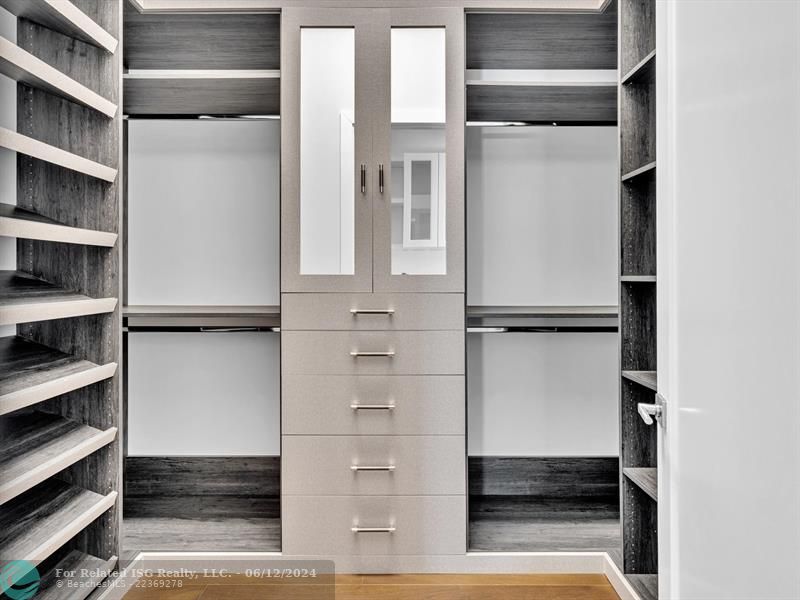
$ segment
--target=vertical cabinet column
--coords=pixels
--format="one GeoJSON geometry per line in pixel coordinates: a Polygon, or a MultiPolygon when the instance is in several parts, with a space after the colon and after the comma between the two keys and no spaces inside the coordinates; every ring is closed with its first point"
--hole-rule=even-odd
{"type": "Polygon", "coordinates": [[[466,547],[466,513],[463,195],[463,10],[294,10],[283,12],[282,181],[282,534],[284,555],[350,557],[352,568],[386,565],[391,556],[464,554],[466,547]]]}

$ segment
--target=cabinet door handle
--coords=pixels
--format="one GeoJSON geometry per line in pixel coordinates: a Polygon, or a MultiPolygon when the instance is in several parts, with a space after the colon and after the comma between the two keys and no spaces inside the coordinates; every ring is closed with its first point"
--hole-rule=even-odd
{"type": "Polygon", "coordinates": [[[384,309],[362,309],[354,308],[350,309],[350,313],[355,316],[363,314],[366,315],[385,315],[392,316],[395,312],[395,310],[390,308],[384,309]]]}
{"type": "Polygon", "coordinates": [[[381,163],[379,163],[379,188],[380,194],[384,194],[384,165],[381,163]]]}
{"type": "Polygon", "coordinates": [[[368,527],[361,527],[355,526],[351,528],[352,532],[357,534],[366,533],[394,533],[397,529],[394,527],[374,527],[376,528],[368,527]]]}
{"type": "Polygon", "coordinates": [[[351,356],[356,358],[361,357],[386,357],[391,358],[395,356],[395,351],[377,351],[373,352],[369,351],[351,351],[350,354],[351,356]]]}
{"type": "Polygon", "coordinates": [[[390,411],[395,409],[395,404],[357,404],[355,403],[350,405],[350,408],[354,410],[385,410],[390,411]]]}
{"type": "Polygon", "coordinates": [[[391,472],[395,470],[395,465],[362,465],[354,464],[350,467],[353,472],[364,471],[368,471],[372,472],[381,471],[386,471],[391,472]]]}
{"type": "Polygon", "coordinates": [[[366,164],[362,163],[360,169],[360,181],[361,193],[364,194],[366,193],[366,164]]]}

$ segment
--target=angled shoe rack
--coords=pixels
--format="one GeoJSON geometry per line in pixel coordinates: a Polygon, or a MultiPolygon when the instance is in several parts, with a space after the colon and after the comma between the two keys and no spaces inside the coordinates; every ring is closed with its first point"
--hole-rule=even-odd
{"type": "Polygon", "coordinates": [[[0,566],[10,560],[27,560],[37,566],[43,578],[38,598],[86,598],[115,564],[119,553],[119,387],[117,367],[121,335],[119,253],[120,204],[119,200],[121,52],[117,52],[123,3],[106,0],[0,0],[0,6],[17,16],[17,41],[0,37],[0,74],[17,82],[17,129],[0,128],[0,148],[17,153],[17,198],[0,198],[0,237],[17,238],[16,270],[0,271],[0,325],[15,326],[14,334],[0,338],[0,566]],[[90,573],[78,587],[58,584],[59,569],[90,573]]]}

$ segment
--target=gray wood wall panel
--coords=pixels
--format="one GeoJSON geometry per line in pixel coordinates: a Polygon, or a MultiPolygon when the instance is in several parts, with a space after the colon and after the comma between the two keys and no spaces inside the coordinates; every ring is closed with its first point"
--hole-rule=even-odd
{"type": "Polygon", "coordinates": [[[654,161],[656,157],[656,96],[655,83],[645,84],[632,84],[621,85],[620,92],[620,114],[621,164],[622,174],[628,173],[654,161]]]}
{"type": "Polygon", "coordinates": [[[278,115],[280,111],[280,79],[274,78],[232,79],[228,78],[214,79],[147,79],[125,78],[124,82],[123,111],[128,115],[278,115]]]}
{"type": "Polygon", "coordinates": [[[615,457],[485,457],[471,456],[468,460],[470,496],[519,496],[545,498],[584,498],[595,497],[617,499],[619,492],[619,459],[615,457]]]}
{"type": "Polygon", "coordinates": [[[652,170],[645,174],[626,181],[621,184],[620,224],[621,246],[621,275],[656,275],[656,171],[652,170]]]}
{"type": "Polygon", "coordinates": [[[620,69],[623,75],[627,73],[655,48],[655,3],[651,0],[620,0],[620,69]]]}
{"type": "Polygon", "coordinates": [[[617,86],[560,86],[554,85],[542,86],[500,85],[468,85],[467,90],[467,121],[520,121],[549,124],[553,122],[580,124],[615,124],[617,120],[617,86]]]}
{"type": "Polygon", "coordinates": [[[658,572],[658,543],[657,520],[657,503],[650,498],[647,494],[632,482],[623,480],[623,548],[625,573],[653,574],[658,572]]]}
{"type": "Polygon", "coordinates": [[[279,516],[280,478],[280,456],[246,456],[229,457],[207,456],[167,457],[126,457],[124,477],[124,517],[203,518],[275,518],[279,516]]]}
{"type": "Polygon", "coordinates": [[[129,69],[280,69],[280,16],[276,14],[140,14],[126,0],[124,26],[124,64],[129,69]]]}
{"type": "Polygon", "coordinates": [[[555,13],[505,13],[480,13],[468,14],[466,19],[467,69],[617,69],[617,14],[616,1],[612,1],[603,13],[579,13],[575,14],[555,13]]]}
{"type": "MultiPolygon", "coordinates": [[[[112,232],[119,231],[118,183],[107,183],[19,154],[17,178],[17,205],[70,225],[112,232]]],[[[111,119],[63,99],[20,84],[18,88],[17,131],[21,133],[115,168],[119,165],[119,116],[111,119]]],[[[19,268],[59,285],[96,297],[119,297],[119,254],[117,248],[101,248],[26,240],[17,242],[17,263],[19,268]]],[[[120,53],[111,55],[102,50],[21,19],[18,23],[18,44],[24,49],[114,102],[119,103],[120,53]]],[[[100,364],[119,361],[119,312],[118,308],[111,314],[28,324],[18,327],[21,334],[48,346],[100,364]]],[[[117,377],[67,394],[41,405],[45,409],[101,429],[119,425],[118,402],[118,381],[117,377]]],[[[119,487],[119,444],[118,439],[60,474],[60,478],[92,491],[105,494],[119,487]]],[[[102,558],[119,555],[118,510],[114,506],[72,540],[71,547],[102,558]]],[[[116,1],[73,0],[77,6],[114,36],[119,36],[121,3],[116,1]]]]}
{"type": "Polygon", "coordinates": [[[621,283],[620,295],[621,370],[637,370],[652,371],[656,370],[656,285],[652,283],[621,283]]]}
{"type": "Polygon", "coordinates": [[[656,426],[647,426],[638,414],[638,403],[653,403],[655,399],[654,392],[634,382],[623,379],[621,385],[621,411],[622,415],[621,432],[622,467],[655,467],[657,463],[657,435],[656,426]]]}

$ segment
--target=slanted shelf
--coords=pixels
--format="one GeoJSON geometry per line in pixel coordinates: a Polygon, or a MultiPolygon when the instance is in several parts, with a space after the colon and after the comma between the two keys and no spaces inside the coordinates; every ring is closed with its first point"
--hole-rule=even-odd
{"type": "Polygon", "coordinates": [[[118,43],[117,39],[83,12],[69,0],[0,0],[0,6],[20,18],[24,18],[53,30],[103,49],[113,54],[117,47],[118,43]]]}
{"type": "Polygon", "coordinates": [[[39,591],[36,595],[37,600],[84,600],[105,580],[115,567],[117,563],[117,557],[113,556],[106,560],[75,550],[73,550],[60,560],[48,571],[42,575],[39,586],[39,591]]]}
{"type": "Polygon", "coordinates": [[[116,438],[117,428],[113,427],[106,430],[101,430],[54,415],[37,412],[7,416],[3,424],[7,431],[0,443],[0,505],[4,504],[43,481],[112,442],[116,438]]]}
{"type": "Polygon", "coordinates": [[[0,236],[94,246],[113,247],[118,237],[116,233],[99,231],[68,226],[44,216],[17,206],[0,203],[0,236]]]}
{"type": "Polygon", "coordinates": [[[635,484],[654,500],[658,501],[657,468],[624,468],[623,473],[627,478],[635,484]]]}
{"type": "Polygon", "coordinates": [[[117,303],[117,298],[95,298],[70,290],[65,289],[20,271],[0,271],[0,325],[7,325],[107,313],[114,311],[117,303]]]}
{"type": "Polygon", "coordinates": [[[637,383],[654,391],[657,391],[657,375],[656,371],[643,371],[625,370],[621,372],[623,377],[629,380],[637,383]]]}
{"type": "Polygon", "coordinates": [[[99,365],[16,336],[0,338],[0,416],[8,413],[109,378],[114,376],[118,367],[116,362],[99,365]]]}
{"type": "Polygon", "coordinates": [[[0,562],[11,560],[25,560],[36,565],[50,556],[73,537],[113,506],[117,497],[116,491],[103,495],[51,478],[4,505],[0,514],[0,562]]]}

